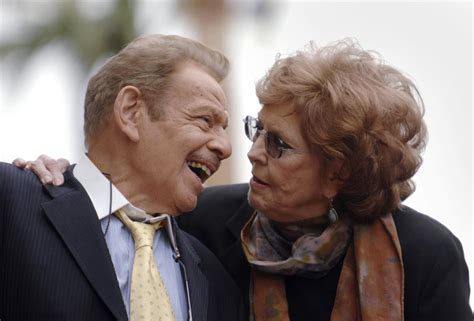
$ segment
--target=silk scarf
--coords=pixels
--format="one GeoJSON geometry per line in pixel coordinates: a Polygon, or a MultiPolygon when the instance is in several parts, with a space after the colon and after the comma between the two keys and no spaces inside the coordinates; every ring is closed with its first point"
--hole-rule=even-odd
{"type": "Polygon", "coordinates": [[[345,254],[343,265],[337,288],[336,296],[330,321],[403,321],[403,289],[404,279],[401,249],[391,213],[369,224],[355,224],[351,230],[349,223],[345,218],[326,228],[319,236],[307,232],[293,242],[289,254],[281,251],[282,246],[281,239],[274,235],[280,233],[269,230],[275,227],[261,214],[255,213],[241,231],[241,239],[244,252],[252,268],[250,292],[250,319],[256,321],[289,321],[288,308],[283,275],[303,275],[307,277],[321,277],[345,254]]]}

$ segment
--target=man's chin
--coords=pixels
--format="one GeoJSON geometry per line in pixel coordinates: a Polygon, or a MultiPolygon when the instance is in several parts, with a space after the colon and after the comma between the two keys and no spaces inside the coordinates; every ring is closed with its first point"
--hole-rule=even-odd
{"type": "Polygon", "coordinates": [[[182,213],[190,212],[196,208],[197,204],[197,195],[193,195],[195,196],[190,196],[183,200],[178,204],[178,210],[176,214],[174,214],[174,216],[184,214],[182,213]]]}

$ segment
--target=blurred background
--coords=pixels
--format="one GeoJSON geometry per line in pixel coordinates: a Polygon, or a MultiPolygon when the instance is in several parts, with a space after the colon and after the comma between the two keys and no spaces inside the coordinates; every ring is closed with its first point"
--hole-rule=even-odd
{"type": "Polygon", "coordinates": [[[378,51],[388,62],[411,76],[415,81],[426,104],[425,118],[430,136],[423,165],[415,177],[417,191],[404,203],[433,217],[448,227],[462,242],[473,282],[474,278],[473,164],[472,61],[472,2],[329,2],[254,0],[55,0],[0,0],[0,161],[10,162],[17,157],[32,159],[43,153],[56,157],[65,157],[74,163],[84,151],[82,128],[83,99],[88,78],[110,56],[138,35],[154,33],[176,34],[193,38],[224,52],[232,62],[232,69],[224,84],[232,120],[228,129],[234,148],[233,155],[209,184],[247,182],[250,176],[250,165],[246,157],[250,144],[244,136],[242,120],[246,114],[256,115],[259,105],[254,93],[256,81],[266,73],[278,53],[287,54],[302,48],[312,39],[321,46],[345,37],[357,38],[364,48],[378,51]]]}

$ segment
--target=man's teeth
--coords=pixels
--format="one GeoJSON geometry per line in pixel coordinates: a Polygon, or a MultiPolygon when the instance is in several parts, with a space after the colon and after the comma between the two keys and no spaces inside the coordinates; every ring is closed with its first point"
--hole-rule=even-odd
{"type": "Polygon", "coordinates": [[[206,173],[207,176],[211,176],[211,172],[210,169],[208,169],[206,165],[202,164],[192,161],[188,161],[187,164],[192,167],[201,169],[202,170],[206,173]]]}

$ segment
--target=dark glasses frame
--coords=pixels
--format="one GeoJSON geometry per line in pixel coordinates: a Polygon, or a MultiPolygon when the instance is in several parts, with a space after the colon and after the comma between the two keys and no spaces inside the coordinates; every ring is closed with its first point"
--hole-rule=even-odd
{"type": "Polygon", "coordinates": [[[255,143],[259,136],[262,135],[264,136],[265,145],[265,149],[268,155],[276,159],[280,158],[284,152],[301,153],[311,153],[311,151],[295,149],[282,140],[278,135],[267,131],[263,129],[258,119],[251,116],[247,116],[243,119],[244,125],[245,133],[248,139],[254,143],[255,143]]]}

